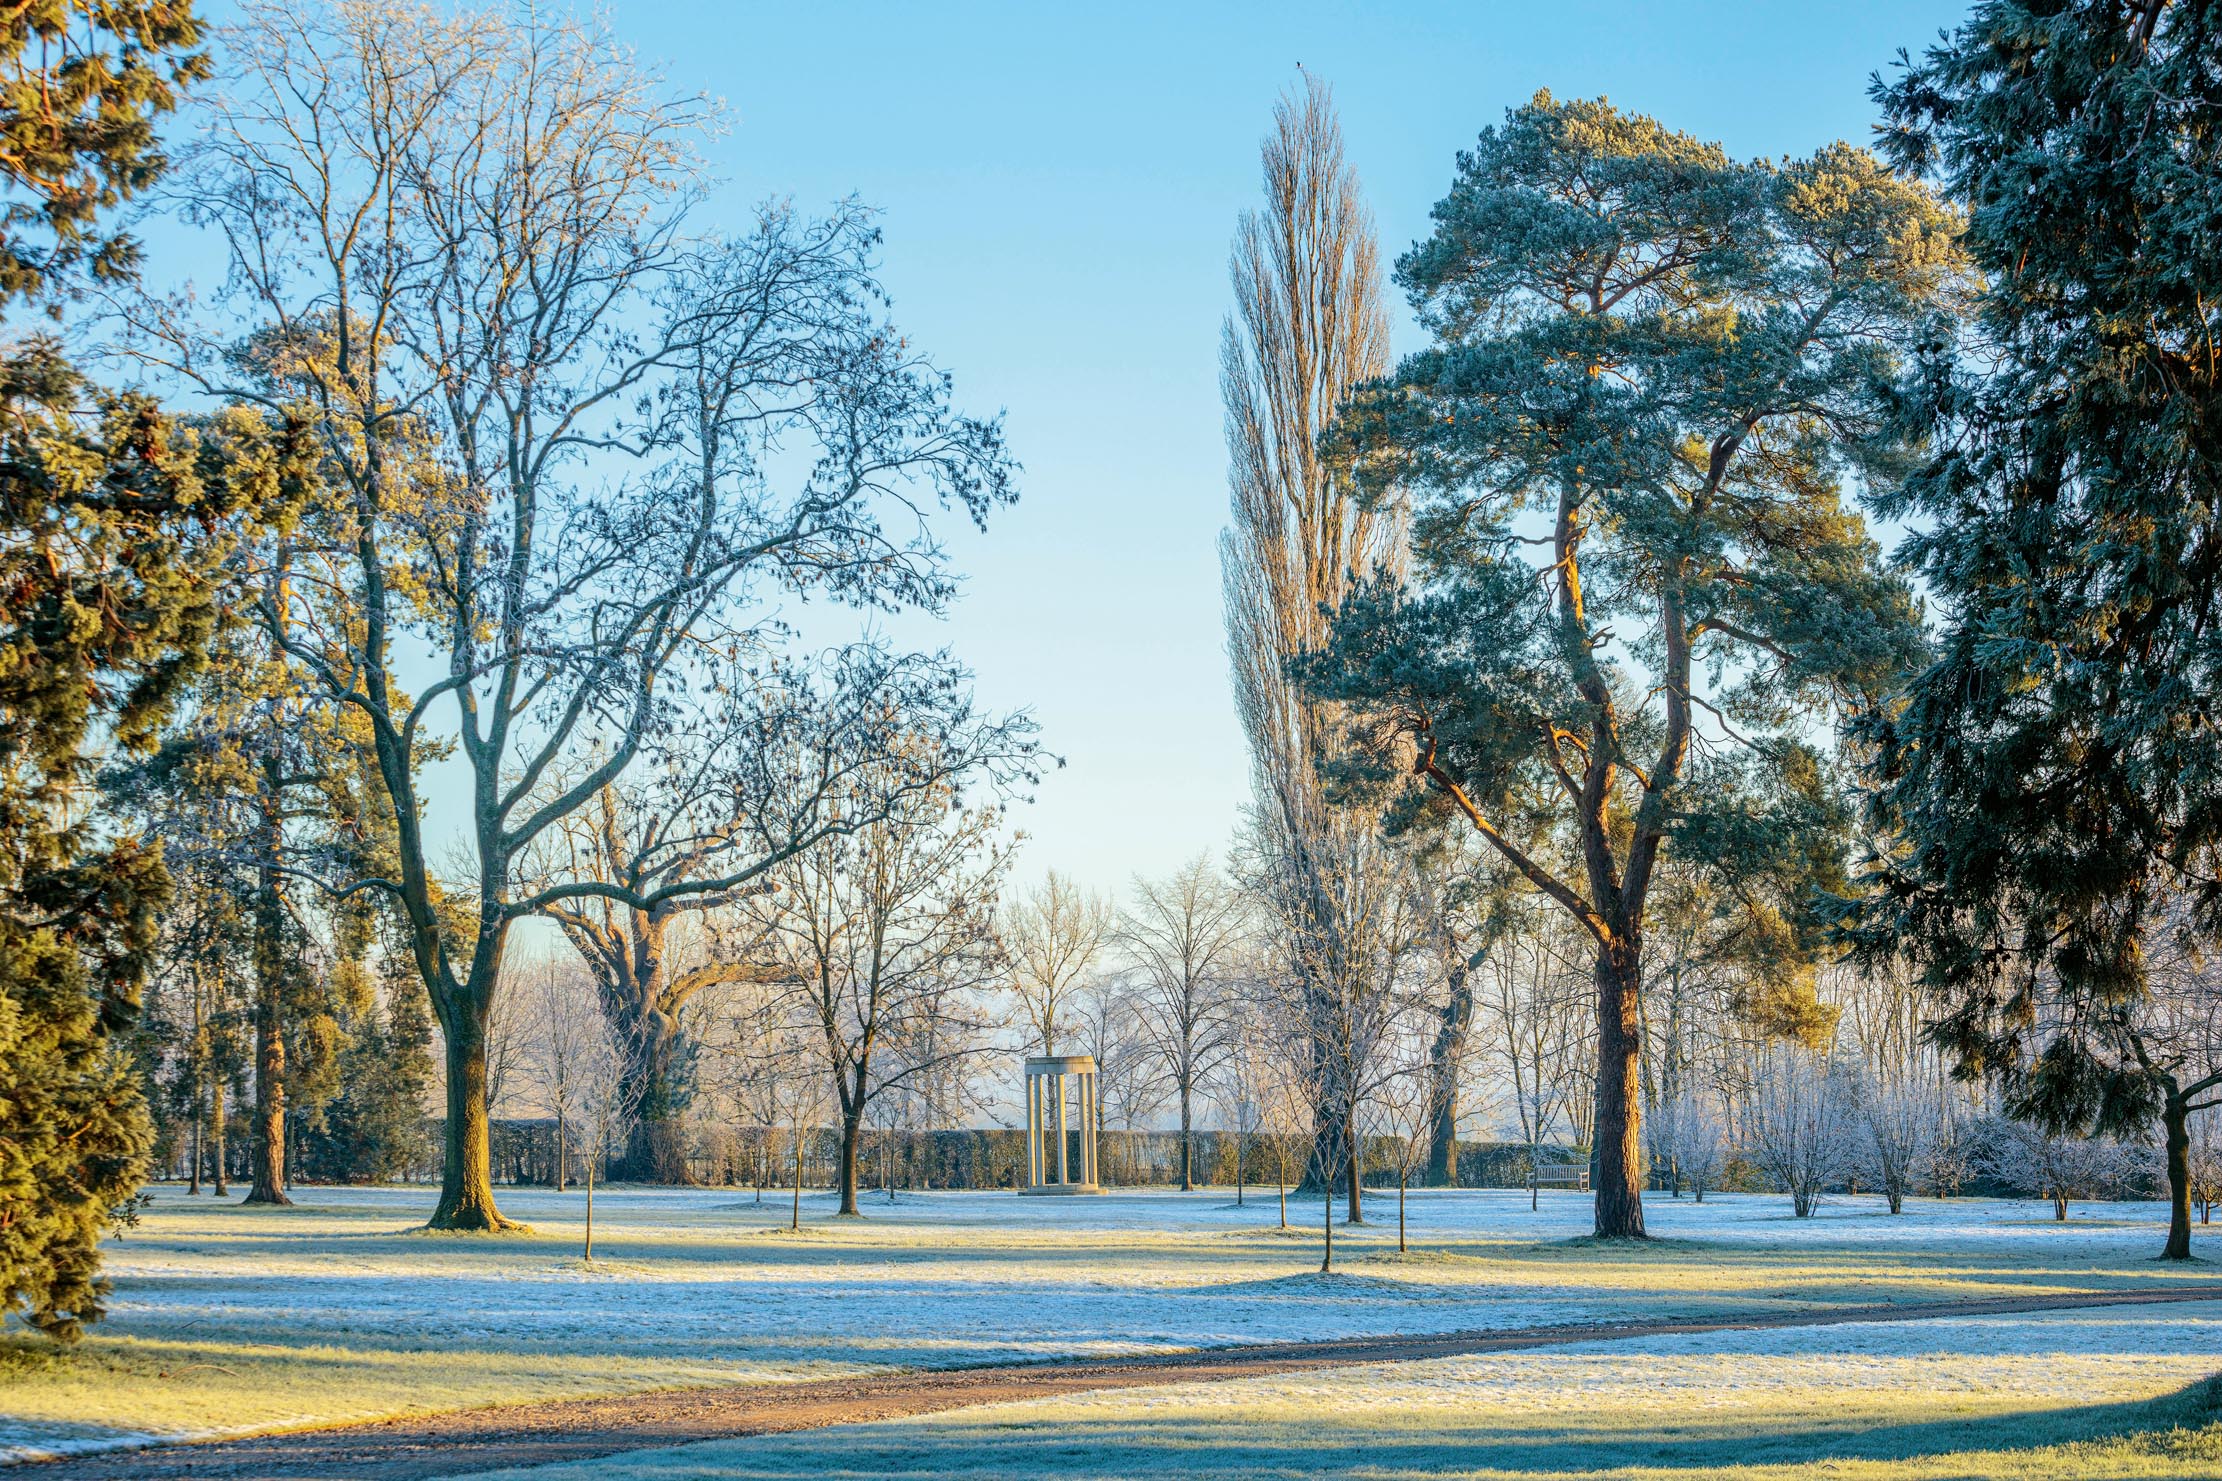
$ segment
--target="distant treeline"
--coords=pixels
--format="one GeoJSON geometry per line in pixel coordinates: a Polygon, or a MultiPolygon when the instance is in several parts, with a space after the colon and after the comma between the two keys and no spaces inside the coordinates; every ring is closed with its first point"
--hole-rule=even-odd
{"type": "MultiPolygon", "coordinates": [[[[1017,1190],[1025,1181],[1025,1135],[1015,1128],[872,1131],[866,1133],[861,1183],[867,1190],[930,1191],[1017,1190]]],[[[442,1124],[429,1117],[413,1133],[384,1138],[385,1155],[373,1164],[356,1159],[344,1144],[304,1136],[294,1165],[303,1169],[300,1184],[434,1183],[441,1177],[442,1124]]],[[[704,1131],[687,1157],[690,1182],[702,1186],[788,1188],[795,1179],[793,1135],[787,1128],[704,1131]]],[[[1198,1130],[1194,1135],[1196,1181],[1211,1187],[1245,1186],[1271,1193],[1283,1171],[1291,1188],[1301,1183],[1309,1139],[1198,1130]]],[[[1589,1160],[1587,1148],[1460,1139],[1453,1188],[1526,1189],[1533,1162],[1553,1171],[1589,1160]]],[[[1099,1166],[1107,1189],[1178,1186],[1181,1138],[1177,1132],[1107,1130],[1099,1136],[1099,1166]]],[[[492,1123],[493,1179],[504,1186],[555,1186],[558,1130],[553,1119],[505,1119],[492,1123]]],[[[802,1133],[802,1181],[807,1190],[832,1186],[838,1165],[839,1129],[821,1126],[802,1133]]],[[[1954,1186],[1925,1192],[1984,1197],[2030,1196],[2040,1191],[1977,1154],[1978,1170],[1954,1186]]],[[[2155,1170],[2139,1159],[2080,1192],[2084,1197],[2152,1197],[2161,1189],[2155,1170]]],[[[1377,1137],[1368,1143],[1366,1186],[1394,1190],[1397,1169],[1393,1139],[1377,1137]]],[[[1753,1193],[1774,1192],[1760,1171],[1739,1156],[1728,1161],[1718,1191],[1753,1193]]],[[[584,1149],[566,1137],[563,1181],[573,1185],[585,1176],[584,1149]]],[[[244,1139],[226,1150],[234,1179],[246,1175],[244,1139]]],[[[1665,1171],[1653,1168],[1652,1191],[1671,1192],[1665,1171]]],[[[1843,1194],[1870,1191],[1847,1179],[1830,1191],[1843,1194]]],[[[597,1165],[598,1179],[619,1154],[614,1147],[597,1165]]],[[[182,1168],[170,1164],[162,1173],[181,1179],[182,1168]]],[[[1416,1170],[1410,1186],[1426,1186],[1416,1170]]]]}

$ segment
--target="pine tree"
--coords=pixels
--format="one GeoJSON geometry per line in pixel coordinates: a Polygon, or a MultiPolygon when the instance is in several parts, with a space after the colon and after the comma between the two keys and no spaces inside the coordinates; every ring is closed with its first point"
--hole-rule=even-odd
{"type": "Polygon", "coordinates": [[[1918,652],[1912,604],[1841,495],[1846,478],[1891,469],[1903,448],[1886,391],[1902,352],[1930,316],[1954,269],[1951,219],[1929,195],[1845,144],[1784,164],[1736,164],[1720,149],[1598,102],[1561,103],[1541,93],[1465,153],[1432,235],[1399,261],[1398,276],[1437,341],[1345,412],[1339,435],[1372,496],[1407,490],[1415,501],[1410,588],[1377,583],[1345,604],[1332,652],[1309,666],[1315,691],[1358,709],[1376,766],[1409,767],[1433,816],[1461,818],[1582,927],[1594,949],[1598,1010],[1596,1232],[1642,1235],[1639,1094],[1646,906],[1668,852],[1732,885],[1750,940],[1793,968],[1820,944],[1806,896],[1840,870],[1846,808],[1809,730],[1844,701],[1881,691],[1918,652]]]}
{"type": "MultiPolygon", "coordinates": [[[[140,397],[108,395],[85,383],[51,343],[33,338],[0,353],[0,942],[0,1305],[58,1339],[73,1339],[102,1312],[97,1240],[113,1209],[134,1192],[150,1141],[146,1111],[120,1031],[131,1022],[171,885],[156,848],[102,816],[91,781],[104,755],[147,750],[222,616],[213,579],[247,517],[281,507],[290,463],[284,440],[243,412],[188,426],[140,397]]],[[[0,18],[0,184],[12,198],[0,215],[0,304],[59,303],[86,277],[108,282],[131,272],[136,246],[98,229],[103,211],[146,185],[162,167],[152,123],[206,67],[189,4],[43,0],[0,18]]]]}
{"type": "Polygon", "coordinates": [[[1914,961],[1942,1013],[1933,1031],[1966,1075],[2003,1079],[2010,1109],[2048,1129],[2129,1133],[2161,1120],[2173,1202],[2168,1256],[2190,1257],[2186,1117],[2222,1094],[2222,1077],[2173,1057],[2137,1030],[2151,939],[2172,896],[2204,886],[2204,933],[2222,923],[2216,854],[2222,847],[2222,376],[2215,305],[2222,278],[2222,7],[2213,0],[1987,0],[1957,31],[1877,91],[1898,165],[1937,173],[1968,211],[1967,249],[1986,276],[1970,353],[1940,342],[1928,358],[1916,407],[1938,430],[1937,451],[1881,507],[1917,526],[1905,549],[1944,611],[1937,652],[1896,709],[1872,718],[1876,820],[1892,847],[1875,860],[1864,944],[1914,961]]]}
{"type": "Polygon", "coordinates": [[[18,1308],[50,1334],[71,1339],[101,1310],[95,1245],[108,1211],[134,1191],[149,1141],[144,1105],[113,1034],[131,1021],[172,887],[156,846],[110,826],[93,804],[92,772],[104,751],[145,750],[219,624],[215,576],[243,518],[283,504],[287,457],[256,417],[235,413],[198,428],[175,421],[141,398],[104,396],[85,384],[49,346],[35,342],[0,364],[0,589],[8,594],[0,634],[0,1205],[0,1307],[18,1308]]]}

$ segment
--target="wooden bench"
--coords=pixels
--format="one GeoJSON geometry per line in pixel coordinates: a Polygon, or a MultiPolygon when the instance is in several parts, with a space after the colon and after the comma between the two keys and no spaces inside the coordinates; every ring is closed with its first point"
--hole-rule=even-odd
{"type": "Polygon", "coordinates": [[[1574,1188],[1583,1191],[1589,1190],[1589,1163],[1531,1163],[1529,1183],[1531,1190],[1545,1186],[1574,1188]]]}

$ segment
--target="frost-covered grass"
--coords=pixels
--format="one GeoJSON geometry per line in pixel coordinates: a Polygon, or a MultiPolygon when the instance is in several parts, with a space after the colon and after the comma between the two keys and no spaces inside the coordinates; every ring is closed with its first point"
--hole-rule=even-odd
{"type": "Polygon", "coordinates": [[[824,1475],[1102,1478],[1189,1475],[1221,1481],[1327,1476],[1535,1481],[1571,1475],[1684,1480],[1787,1481],[1819,1474],[1862,1481],[2020,1481],[2024,1478],[2211,1477],[2222,1475],[2222,1393],[2201,1379],[2222,1363],[2222,1301],[2162,1310],[2139,1308],[1660,1338],[1043,1400],[793,1436],[692,1446],[531,1472],[534,1481],[776,1481],[824,1475]]]}
{"type": "Polygon", "coordinates": [[[2059,1226],[2038,1203],[1919,1203],[1894,1220],[1868,1200],[1846,1200],[1800,1222],[1774,1197],[1650,1202],[1651,1246],[1590,1244],[1586,1195],[1546,1192],[1539,1213],[1517,1192],[1415,1193],[1410,1256],[1394,1253],[1394,1198],[1376,1200],[1371,1229],[1337,1230],[1339,1275],[1317,1277],[1316,1201],[1291,1205],[1298,1230],[1276,1232],[1271,1191],[1238,1209],[1223,1192],[1036,1201],[1007,1194],[906,1195],[893,1205],[868,1198],[864,1220],[832,1221],[826,1198],[805,1198],[805,1230],[788,1233],[785,1203],[726,1190],[616,1190],[598,1194],[596,1266],[577,1261],[581,1195],[505,1189],[503,1207],[535,1226],[532,1235],[494,1238],[428,1234],[416,1228],[433,1202],[430,1189],[299,1190],[296,1209],[249,1209],[162,1189],[140,1228],[108,1247],[114,1314],[77,1352],[55,1358],[29,1337],[0,1339],[0,1448],[108,1443],[129,1436],[205,1435],[557,1395],[831,1375],[876,1367],[1160,1350],[1282,1339],[1560,1324],[1622,1317],[1712,1315],[2217,1280],[2215,1267],[2158,1264],[2161,1210],[2151,1205],[2091,1206],[2059,1226]]]}

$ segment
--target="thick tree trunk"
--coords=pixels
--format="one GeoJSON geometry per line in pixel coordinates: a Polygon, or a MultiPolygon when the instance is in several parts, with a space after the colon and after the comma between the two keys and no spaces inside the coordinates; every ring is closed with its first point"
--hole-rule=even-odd
{"type": "Polygon", "coordinates": [[[858,1202],[859,1172],[859,1155],[862,1125],[860,1108],[852,1112],[844,1112],[841,1127],[838,1167],[839,1202],[838,1215],[855,1216],[860,1214],[858,1202]]]}
{"type": "Polygon", "coordinates": [[[490,1127],[486,1091],[485,1027],[483,1006],[474,1000],[460,1003],[445,1024],[446,1108],[442,1193],[428,1227],[447,1230],[498,1231],[517,1227],[499,1212],[491,1181],[490,1127]]]}
{"type": "Polygon", "coordinates": [[[694,1185],[696,1181],[687,1157],[685,1127],[676,1111],[668,1109],[655,1120],[644,1114],[634,1121],[629,1131],[622,1160],[612,1168],[612,1177],[618,1180],[684,1186],[694,1185]]]}
{"type": "Polygon", "coordinates": [[[251,1151],[252,1183],[244,1204],[291,1205],[285,1190],[285,1046],[274,1015],[258,1013],[257,1040],[258,1059],[256,1100],[251,1151]]]}
{"type": "Polygon", "coordinates": [[[2169,1230],[2162,1259],[2188,1261],[2192,1255],[2188,1109],[2185,1098],[2171,1086],[2167,1091],[2163,1106],[2164,1140],[2170,1211],[2169,1230]]]}
{"type": "Polygon", "coordinates": [[[1347,1108],[1343,1137],[1348,1159],[1348,1197],[1347,1222],[1360,1225],[1363,1221],[1362,1190],[1363,1154],[1357,1124],[1357,1109],[1354,1103],[1347,1108]]]}
{"type": "MultiPolygon", "coordinates": [[[[681,1067],[678,1023],[659,1007],[604,987],[604,1002],[627,1049],[625,1067],[627,1104],[636,1111],[623,1160],[612,1175],[631,1181],[686,1185],[694,1182],[686,1157],[682,1116],[688,1097],[681,1067]]],[[[643,971],[643,980],[625,991],[652,994],[660,991],[663,980],[660,962],[643,971]]]]}
{"type": "MultiPolygon", "coordinates": [[[[245,1204],[287,1205],[292,1202],[285,1192],[286,1106],[286,1055],[283,1033],[286,966],[283,956],[283,905],[274,871],[266,861],[260,872],[256,895],[255,916],[257,1079],[251,1150],[252,1182],[245,1204]]],[[[274,815],[261,843],[267,857],[274,855],[277,845],[274,815]]]]}
{"type": "Polygon", "coordinates": [[[256,845],[261,857],[253,902],[257,1075],[255,1107],[250,1151],[252,1184],[244,1203],[283,1205],[291,1203],[285,1192],[286,1103],[284,1026],[287,971],[284,936],[285,912],[275,865],[283,841],[279,799],[283,776],[274,755],[266,754],[260,762],[263,779],[261,816],[256,845]]]}
{"type": "Polygon", "coordinates": [[[1456,1130],[1459,1111],[1460,1067],[1472,1014],[1472,995],[1467,964],[1460,962],[1449,973],[1449,993],[1430,1052],[1430,1141],[1423,1181],[1425,1186],[1448,1187],[1456,1184],[1456,1130]]]}
{"type": "Polygon", "coordinates": [[[1600,948],[1596,963],[1598,1002],[1598,1063],[1593,1134],[1597,1169],[1594,1185],[1594,1233],[1605,1238],[1645,1238],[1642,1202],[1642,1159],[1640,1109],[1640,965],[1633,942],[1621,941],[1600,948]]]}

